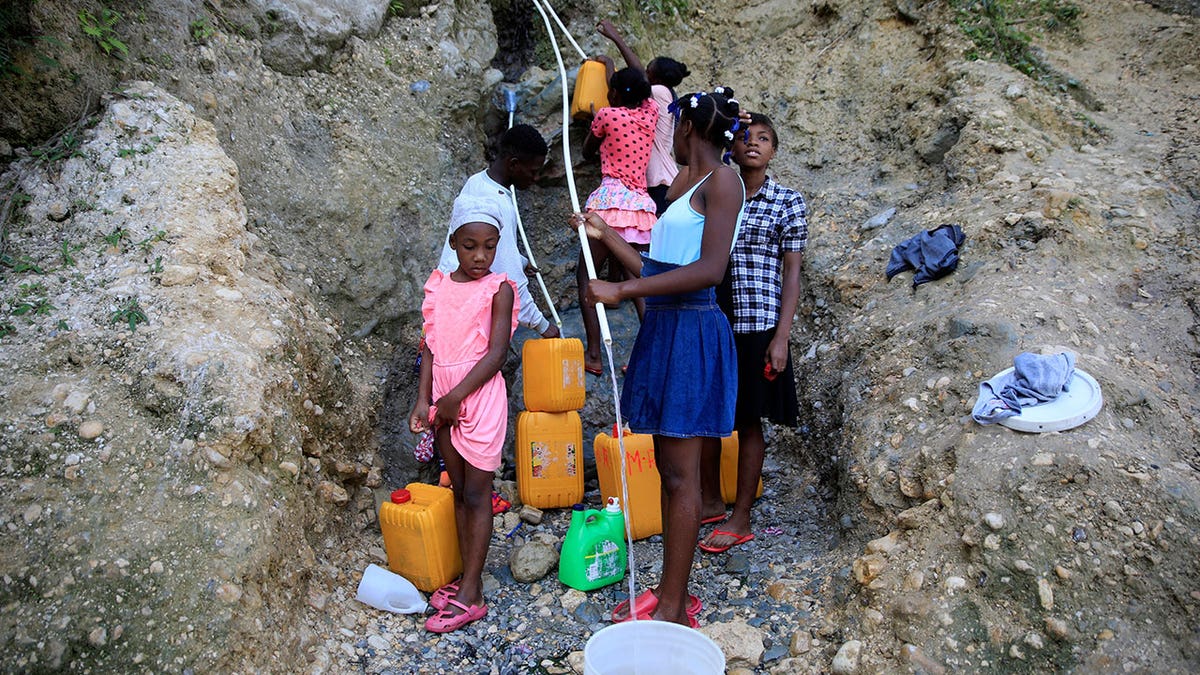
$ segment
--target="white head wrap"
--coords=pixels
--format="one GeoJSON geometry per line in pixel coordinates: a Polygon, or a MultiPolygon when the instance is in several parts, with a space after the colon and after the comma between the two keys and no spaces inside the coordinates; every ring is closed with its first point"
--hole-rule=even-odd
{"type": "Polygon", "coordinates": [[[479,222],[491,224],[500,230],[500,211],[495,200],[485,199],[469,196],[461,196],[455,199],[450,220],[449,234],[453,234],[465,224],[479,222]]]}

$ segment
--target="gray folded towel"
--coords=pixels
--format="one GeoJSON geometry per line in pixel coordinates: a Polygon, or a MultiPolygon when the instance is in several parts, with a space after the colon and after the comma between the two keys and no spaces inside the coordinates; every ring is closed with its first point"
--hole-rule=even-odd
{"type": "Polygon", "coordinates": [[[1020,414],[1023,407],[1029,407],[1057,399],[1068,387],[1068,383],[1074,373],[1075,355],[1068,352],[1050,355],[1041,355],[1025,352],[1014,357],[1014,370],[979,384],[979,395],[971,415],[980,424],[987,425],[1020,414]]]}

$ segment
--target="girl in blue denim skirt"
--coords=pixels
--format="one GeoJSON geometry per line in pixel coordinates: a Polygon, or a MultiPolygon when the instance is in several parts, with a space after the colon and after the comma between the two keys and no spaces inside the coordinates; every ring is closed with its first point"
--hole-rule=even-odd
{"type": "Polygon", "coordinates": [[[603,243],[637,277],[616,283],[594,280],[587,284],[586,303],[613,302],[640,297],[646,298],[646,314],[633,347],[620,401],[632,432],[653,434],[656,461],[663,487],[663,571],[659,586],[636,597],[631,608],[624,603],[613,612],[615,621],[635,615],[696,626],[701,602],[688,593],[688,582],[700,525],[700,459],[704,446],[719,447],[720,439],[733,433],[737,382],[736,355],[731,327],[716,302],[714,287],[723,279],[744,200],[744,187],[737,173],[722,163],[722,153],[729,147],[739,126],[738,105],[731,90],[718,87],[713,93],[699,92],[682,96],[670,110],[679,117],[673,140],[676,159],[690,169],[677,177],[682,196],[672,203],[653,228],[648,255],[642,257],[595,213],[573,215],[572,224],[586,223],[588,236],[603,243]]]}

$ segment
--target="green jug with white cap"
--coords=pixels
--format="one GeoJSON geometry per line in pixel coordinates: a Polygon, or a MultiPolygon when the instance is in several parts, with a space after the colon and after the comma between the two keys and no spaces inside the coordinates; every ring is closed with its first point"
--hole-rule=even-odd
{"type": "Polygon", "coordinates": [[[627,557],[624,521],[618,498],[612,497],[604,510],[588,509],[582,504],[574,504],[572,514],[571,523],[562,545],[559,563],[559,578],[562,583],[582,591],[592,590],[621,581],[624,577],[627,557]]]}

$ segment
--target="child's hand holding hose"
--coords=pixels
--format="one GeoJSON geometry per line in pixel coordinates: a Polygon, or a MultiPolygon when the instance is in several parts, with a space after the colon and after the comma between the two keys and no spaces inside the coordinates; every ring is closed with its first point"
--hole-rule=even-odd
{"type": "MultiPolygon", "coordinates": [[[[602,240],[612,231],[600,215],[593,212],[586,213],[575,213],[570,216],[570,223],[573,229],[577,229],[581,226],[585,227],[585,232],[588,238],[594,240],[602,240]]],[[[585,297],[588,304],[605,303],[617,303],[623,299],[619,294],[620,285],[594,279],[589,282],[585,297]]]]}
{"type": "Polygon", "coordinates": [[[609,228],[606,222],[597,214],[593,212],[577,213],[572,214],[569,221],[572,229],[577,230],[581,225],[585,226],[585,231],[589,239],[598,240],[603,239],[609,228]]]}

